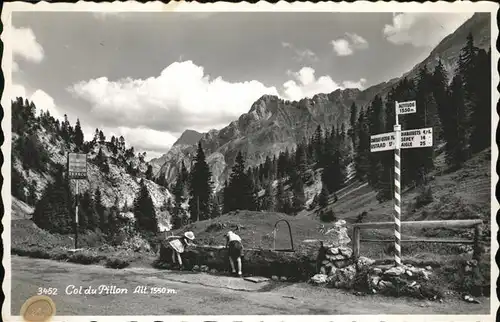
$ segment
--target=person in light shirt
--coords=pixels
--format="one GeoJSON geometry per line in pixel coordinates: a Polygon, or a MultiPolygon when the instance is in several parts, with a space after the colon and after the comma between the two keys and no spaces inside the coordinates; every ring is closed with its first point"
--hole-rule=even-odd
{"type": "Polygon", "coordinates": [[[171,247],[172,253],[172,264],[175,265],[176,261],[179,268],[181,271],[183,268],[183,264],[181,254],[184,253],[186,247],[194,245],[192,242],[195,238],[194,234],[190,231],[185,232],[183,236],[172,236],[168,238],[169,244],[170,249],[171,247]]]}
{"type": "Polygon", "coordinates": [[[238,276],[241,277],[242,275],[242,264],[241,259],[243,247],[242,245],[241,238],[236,234],[230,231],[226,235],[226,241],[227,239],[226,247],[229,253],[229,259],[233,275],[237,274],[236,273],[235,261],[237,264],[238,272],[238,276]]]}

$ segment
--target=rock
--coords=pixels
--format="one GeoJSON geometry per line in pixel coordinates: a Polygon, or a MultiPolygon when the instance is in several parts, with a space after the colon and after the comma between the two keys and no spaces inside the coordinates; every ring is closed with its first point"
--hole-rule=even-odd
{"type": "Polygon", "coordinates": [[[382,274],[382,269],[381,269],[377,267],[373,267],[370,269],[370,273],[378,275],[382,274]]]}
{"type": "Polygon", "coordinates": [[[287,280],[288,279],[284,276],[281,276],[280,279],[281,282],[286,282],[287,280]]]}
{"type": "Polygon", "coordinates": [[[326,267],[322,266],[320,269],[320,274],[325,275],[326,275],[326,267]]]}
{"type": "Polygon", "coordinates": [[[327,241],[324,241],[324,245],[331,248],[335,247],[339,247],[347,245],[351,240],[350,239],[347,232],[347,228],[342,225],[337,223],[342,222],[346,222],[342,220],[335,224],[335,226],[330,229],[325,233],[327,241]]]}
{"type": "Polygon", "coordinates": [[[394,285],[389,281],[384,280],[380,280],[377,287],[379,291],[386,291],[394,287],[394,285]]]}
{"type": "Polygon", "coordinates": [[[324,274],[316,274],[311,278],[310,282],[317,285],[324,284],[326,284],[328,276],[324,274]]]}
{"type": "Polygon", "coordinates": [[[356,274],[356,269],[354,265],[351,265],[344,268],[339,269],[337,270],[335,275],[332,276],[332,286],[336,287],[337,288],[344,288],[348,289],[352,287],[356,274]]]}
{"type": "Polygon", "coordinates": [[[334,255],[338,255],[339,253],[339,248],[335,247],[332,247],[327,250],[327,254],[334,255]]]}
{"type": "Polygon", "coordinates": [[[422,271],[421,275],[425,280],[429,280],[429,273],[426,271],[422,271]]]}
{"type": "Polygon", "coordinates": [[[337,268],[335,267],[331,267],[331,268],[328,274],[329,277],[335,275],[337,271],[337,268]]]}
{"type": "Polygon", "coordinates": [[[406,270],[405,274],[406,274],[411,277],[412,275],[413,277],[413,273],[409,270],[406,270]]]}
{"type": "Polygon", "coordinates": [[[343,268],[349,265],[349,261],[345,260],[340,260],[342,261],[337,261],[333,262],[333,265],[338,268],[343,268]]]}
{"type": "Polygon", "coordinates": [[[385,275],[396,276],[400,276],[398,275],[404,274],[405,270],[406,269],[402,266],[397,266],[389,269],[384,272],[385,275]]]}
{"type": "Polygon", "coordinates": [[[323,260],[321,264],[324,265],[325,265],[332,263],[328,260],[323,260]]]}
{"type": "Polygon", "coordinates": [[[212,268],[212,270],[211,268],[209,272],[212,274],[216,274],[218,271],[216,269],[212,268]]]}
{"type": "Polygon", "coordinates": [[[377,288],[379,283],[381,280],[382,279],[378,276],[371,276],[370,279],[370,286],[373,288],[377,288]]]}
{"type": "Polygon", "coordinates": [[[346,222],[345,220],[340,220],[334,223],[336,224],[333,224],[337,227],[345,226],[346,222]]]}
{"type": "Polygon", "coordinates": [[[429,271],[432,271],[432,267],[430,266],[426,266],[425,269],[429,271]]]}
{"type": "Polygon", "coordinates": [[[341,254],[348,258],[352,257],[353,252],[351,248],[343,246],[338,248],[341,254]]]}
{"type": "Polygon", "coordinates": [[[198,272],[200,271],[200,267],[198,265],[194,265],[192,270],[198,272]]]}
{"type": "Polygon", "coordinates": [[[201,271],[203,272],[207,272],[209,271],[209,267],[206,265],[202,265],[200,268],[201,271]]]}
{"type": "Polygon", "coordinates": [[[366,257],[360,256],[362,257],[359,257],[356,264],[357,264],[358,271],[364,268],[368,267],[374,264],[375,262],[375,260],[366,257]]]}

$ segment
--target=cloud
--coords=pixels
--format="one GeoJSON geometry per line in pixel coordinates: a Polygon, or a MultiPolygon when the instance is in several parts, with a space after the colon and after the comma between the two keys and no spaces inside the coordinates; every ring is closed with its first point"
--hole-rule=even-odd
{"type": "MultiPolygon", "coordinates": [[[[44,56],[44,51],[41,45],[37,41],[35,36],[33,32],[30,28],[18,28],[12,27],[11,32],[11,36],[14,41],[11,41],[12,47],[13,60],[20,58],[33,63],[39,63],[43,60],[44,56]]],[[[18,64],[14,61],[13,67],[13,71],[19,70],[18,64]]]]}
{"type": "Polygon", "coordinates": [[[385,25],[383,32],[387,40],[397,45],[411,44],[416,47],[434,47],[445,37],[453,32],[467,20],[472,16],[472,13],[397,13],[393,14],[392,24],[385,25]]]}
{"type": "Polygon", "coordinates": [[[334,40],[331,42],[334,50],[338,56],[347,56],[353,54],[353,51],[348,41],[344,39],[340,38],[342,39],[334,40]]]}
{"type": "Polygon", "coordinates": [[[348,56],[353,54],[357,50],[363,50],[368,48],[368,42],[362,37],[354,33],[345,33],[345,37],[330,41],[332,45],[335,53],[339,56],[348,56]]]}
{"type": "Polygon", "coordinates": [[[13,84],[11,90],[11,98],[14,99],[20,97],[27,99],[35,104],[38,113],[41,111],[48,111],[55,118],[61,120],[63,119],[63,115],[60,112],[55,103],[53,98],[47,93],[40,89],[36,90],[30,95],[24,86],[17,84],[13,84]]]}
{"type": "Polygon", "coordinates": [[[349,39],[351,43],[352,43],[354,48],[359,49],[367,49],[368,47],[368,42],[362,37],[354,33],[346,33],[346,35],[349,39]]]}
{"type": "Polygon", "coordinates": [[[363,88],[366,79],[363,78],[358,81],[345,81],[340,84],[336,83],[330,76],[322,76],[316,79],[315,74],[315,70],[309,67],[304,67],[297,72],[289,72],[289,74],[293,79],[289,80],[283,84],[284,89],[282,98],[292,100],[299,100],[306,97],[312,97],[317,94],[322,93],[329,93],[337,89],[350,88],[363,88]]]}
{"type": "Polygon", "coordinates": [[[292,44],[288,42],[283,42],[281,43],[282,47],[287,48],[293,51],[295,60],[300,62],[306,60],[314,62],[319,60],[316,54],[311,50],[306,48],[307,49],[301,49],[297,48],[292,44]]]}
{"type": "Polygon", "coordinates": [[[344,81],[343,83],[343,87],[346,88],[357,88],[362,89],[364,88],[366,83],[366,79],[364,78],[362,78],[358,81],[344,81]]]}
{"type": "Polygon", "coordinates": [[[90,114],[95,118],[110,126],[118,127],[149,128],[158,131],[180,132],[188,128],[200,131],[206,131],[212,128],[224,126],[244,113],[248,112],[252,103],[264,94],[278,95],[277,89],[273,87],[267,87],[263,84],[255,80],[237,83],[228,82],[219,77],[213,78],[205,74],[203,67],[197,66],[191,61],[172,63],[161,72],[159,76],[145,79],[136,79],[128,78],[112,81],[105,77],[80,82],[72,85],[67,90],[75,96],[87,102],[90,106],[90,114]]]}
{"type": "MultiPolygon", "coordinates": [[[[110,140],[112,136],[118,137],[123,136],[128,147],[133,146],[136,152],[147,152],[147,157],[160,155],[166,153],[176,140],[178,136],[167,132],[143,128],[116,127],[96,126],[103,132],[106,137],[106,140],[110,140]]],[[[82,131],[84,132],[85,140],[90,140],[94,137],[96,128],[89,126],[82,122],[82,131]]]]}

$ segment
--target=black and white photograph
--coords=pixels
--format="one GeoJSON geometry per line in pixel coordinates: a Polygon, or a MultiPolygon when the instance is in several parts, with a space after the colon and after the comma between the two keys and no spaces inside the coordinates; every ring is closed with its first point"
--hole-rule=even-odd
{"type": "Polygon", "coordinates": [[[360,315],[368,321],[402,315],[430,321],[460,316],[460,321],[494,321],[498,305],[495,289],[499,269],[495,263],[498,203],[495,197],[497,152],[496,140],[498,91],[496,3],[492,2],[321,4],[187,4],[169,7],[119,3],[103,5],[81,2],[77,4],[5,3],[2,10],[3,133],[2,196],[5,281],[2,315],[4,321],[68,321],[88,316],[87,321],[123,320],[132,321],[183,320],[190,316],[280,317],[280,321],[303,315],[337,320],[360,315]]]}

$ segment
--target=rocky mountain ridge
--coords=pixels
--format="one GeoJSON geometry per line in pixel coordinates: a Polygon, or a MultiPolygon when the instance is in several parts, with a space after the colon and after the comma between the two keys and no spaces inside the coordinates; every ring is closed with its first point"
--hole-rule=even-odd
{"type": "MultiPolygon", "coordinates": [[[[318,94],[310,98],[292,102],[283,100],[271,95],[264,95],[253,104],[249,111],[222,129],[209,131],[203,134],[200,140],[207,156],[208,162],[212,170],[215,189],[220,190],[228,175],[237,153],[241,150],[245,155],[247,166],[254,166],[264,162],[266,156],[276,156],[281,151],[294,149],[298,143],[306,137],[310,137],[318,124],[328,129],[334,126],[338,128],[343,127],[347,130],[349,126],[350,107],[353,102],[360,108],[365,109],[376,95],[383,97],[403,78],[415,78],[419,69],[425,65],[432,70],[440,58],[450,73],[458,60],[459,53],[469,31],[473,34],[479,48],[487,48],[490,44],[490,15],[486,13],[476,13],[453,33],[443,39],[430,54],[427,58],[401,77],[373,86],[362,91],[358,89],[340,89],[328,94],[318,94]]],[[[194,144],[178,144],[160,158],[164,162],[155,173],[155,178],[164,177],[167,183],[173,184],[183,161],[189,171],[196,148],[194,144]]]]}

